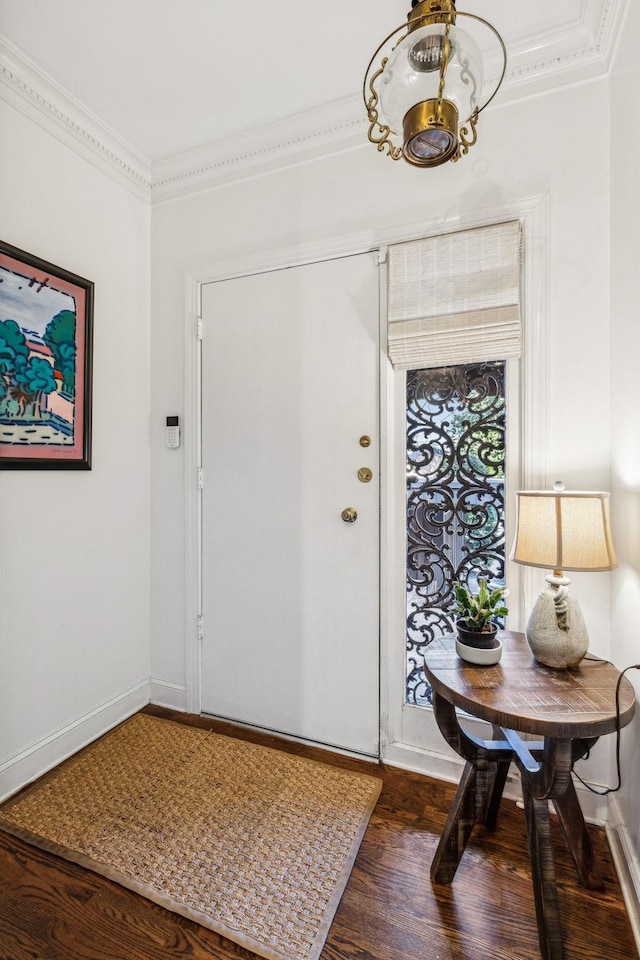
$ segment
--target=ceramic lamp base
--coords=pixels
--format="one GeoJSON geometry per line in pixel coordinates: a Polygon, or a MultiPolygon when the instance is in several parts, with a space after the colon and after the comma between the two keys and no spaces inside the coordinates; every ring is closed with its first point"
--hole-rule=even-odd
{"type": "Polygon", "coordinates": [[[540,593],[526,626],[526,638],[532,653],[536,660],[544,665],[558,669],[565,669],[577,666],[588,650],[589,640],[585,623],[577,601],[564,585],[551,584],[540,593]],[[559,600],[559,590],[563,591],[559,600]]]}

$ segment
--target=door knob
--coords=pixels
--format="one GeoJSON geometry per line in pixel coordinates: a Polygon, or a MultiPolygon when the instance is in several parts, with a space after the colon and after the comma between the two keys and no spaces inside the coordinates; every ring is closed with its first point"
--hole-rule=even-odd
{"type": "Polygon", "coordinates": [[[356,521],[357,517],[357,512],[355,508],[351,507],[348,507],[343,510],[341,514],[341,518],[344,522],[348,523],[352,523],[356,521]]]}

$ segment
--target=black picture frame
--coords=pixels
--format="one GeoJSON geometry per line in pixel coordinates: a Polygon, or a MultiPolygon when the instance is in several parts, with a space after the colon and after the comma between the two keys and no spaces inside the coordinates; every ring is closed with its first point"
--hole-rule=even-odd
{"type": "Polygon", "coordinates": [[[78,275],[0,240],[0,469],[91,469],[92,420],[94,283],[78,275]]]}

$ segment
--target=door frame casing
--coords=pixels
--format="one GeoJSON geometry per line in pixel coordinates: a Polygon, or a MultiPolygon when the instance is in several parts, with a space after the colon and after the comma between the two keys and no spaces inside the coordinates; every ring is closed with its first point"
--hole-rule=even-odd
{"type": "MultiPolygon", "coordinates": [[[[526,369],[537,367],[541,356],[543,360],[537,370],[546,370],[542,318],[546,304],[546,253],[548,194],[511,203],[494,210],[487,209],[433,222],[424,219],[364,233],[349,234],[303,245],[276,247],[226,259],[211,257],[210,263],[186,268],[184,279],[185,394],[184,401],[185,576],[184,594],[186,710],[197,715],[201,712],[202,562],[201,523],[202,498],[198,480],[201,469],[201,342],[198,337],[198,324],[201,320],[202,288],[205,284],[359,254],[374,253],[391,244],[517,218],[524,222],[528,255],[534,254],[525,274],[525,299],[527,316],[533,319],[531,338],[534,353],[525,359],[526,369]],[[539,273],[533,274],[533,261],[539,273]]],[[[380,756],[397,765],[454,778],[458,775],[447,758],[436,752],[415,756],[396,740],[391,699],[398,690],[398,659],[394,651],[397,628],[397,584],[393,584],[393,569],[398,557],[398,490],[392,478],[398,441],[392,420],[397,411],[397,378],[394,386],[386,360],[386,318],[381,304],[380,423],[381,510],[380,525],[380,620],[381,642],[380,683],[381,687],[380,756]]],[[[538,411],[534,422],[525,430],[521,440],[525,469],[521,477],[523,483],[543,483],[546,479],[543,438],[546,424],[546,394],[543,375],[525,375],[523,381],[525,409],[538,411]]],[[[530,571],[522,570],[525,581],[530,571]]],[[[399,499],[404,505],[404,493],[399,499]]]]}
{"type": "MultiPolygon", "coordinates": [[[[188,267],[184,275],[184,289],[185,385],[183,438],[184,442],[185,548],[184,618],[185,628],[185,705],[188,712],[197,714],[201,713],[202,693],[201,670],[202,625],[202,551],[201,534],[202,498],[199,480],[201,468],[201,341],[197,336],[202,320],[202,287],[206,284],[344,257],[376,252],[385,241],[372,238],[370,233],[358,233],[304,245],[277,247],[240,257],[212,258],[210,264],[188,267]]],[[[385,242],[398,242],[406,233],[402,231],[385,242]]],[[[418,235],[415,224],[409,232],[413,237],[418,235]]]]}

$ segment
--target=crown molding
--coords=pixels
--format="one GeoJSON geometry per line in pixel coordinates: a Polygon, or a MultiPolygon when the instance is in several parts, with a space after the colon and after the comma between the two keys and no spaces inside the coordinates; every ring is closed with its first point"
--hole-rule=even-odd
{"type": "MultiPolygon", "coordinates": [[[[241,136],[208,145],[154,164],[152,170],[152,203],[162,202],[263,174],[267,172],[366,144],[368,125],[361,97],[352,97],[241,136]]],[[[510,49],[508,70],[496,106],[606,75],[610,67],[624,13],[629,0],[583,0],[579,17],[562,28],[531,37],[510,49]]]]}
{"type": "Polygon", "coordinates": [[[630,0],[583,0],[579,18],[560,29],[530,37],[509,49],[509,62],[504,84],[499,96],[499,102],[510,102],[607,75],[610,69],[625,12],[630,0]]]}
{"type": "Polygon", "coordinates": [[[152,173],[152,203],[183,196],[299,163],[360,146],[366,138],[367,123],[361,99],[357,97],[350,97],[285,119],[250,132],[209,144],[153,164],[152,173]]]}
{"type": "Polygon", "coordinates": [[[151,164],[78,101],[70,95],[7,40],[0,35],[0,97],[126,188],[149,204],[151,195],[151,164]]]}
{"type": "MultiPolygon", "coordinates": [[[[234,137],[226,138],[152,164],[4,39],[0,35],[0,96],[143,200],[153,205],[366,145],[368,123],[360,96],[353,96],[234,137]]],[[[584,0],[575,21],[510,46],[508,70],[494,107],[606,75],[610,69],[621,25],[630,0],[584,0]]]]}

